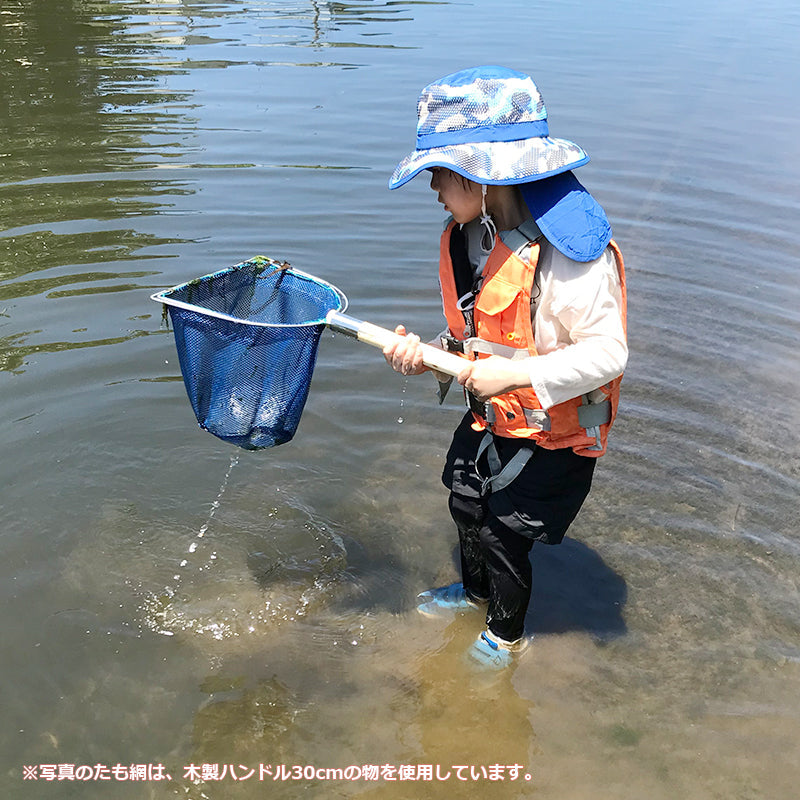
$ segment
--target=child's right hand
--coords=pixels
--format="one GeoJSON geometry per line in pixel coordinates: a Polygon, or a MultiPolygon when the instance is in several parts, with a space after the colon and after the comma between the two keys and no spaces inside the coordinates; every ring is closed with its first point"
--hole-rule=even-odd
{"type": "Polygon", "coordinates": [[[386,346],[383,350],[384,357],[389,365],[396,371],[404,375],[416,375],[426,372],[429,368],[423,364],[423,357],[420,337],[412,333],[407,333],[404,325],[398,325],[394,331],[399,338],[393,343],[386,346]]]}

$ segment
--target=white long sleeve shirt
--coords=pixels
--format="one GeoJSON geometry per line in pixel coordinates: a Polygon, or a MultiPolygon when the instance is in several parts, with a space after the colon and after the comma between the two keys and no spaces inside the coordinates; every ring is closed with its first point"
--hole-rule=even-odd
{"type": "Polygon", "coordinates": [[[542,292],[532,301],[532,315],[537,356],[530,359],[529,372],[532,386],[543,408],[548,408],[571,398],[591,392],[622,374],[626,365],[628,352],[622,314],[621,286],[613,253],[608,247],[598,259],[585,263],[573,261],[546,242],[541,246],[536,282],[542,292]]]}
{"type": "MultiPolygon", "coordinates": [[[[531,385],[544,409],[581,395],[590,393],[622,374],[627,362],[628,350],[625,335],[620,281],[613,253],[608,247],[596,261],[574,262],[542,238],[532,301],[532,322],[538,355],[529,359],[531,385]]],[[[486,258],[484,254],[474,256],[478,232],[470,222],[467,238],[470,261],[476,269],[482,271],[486,258]]]]}

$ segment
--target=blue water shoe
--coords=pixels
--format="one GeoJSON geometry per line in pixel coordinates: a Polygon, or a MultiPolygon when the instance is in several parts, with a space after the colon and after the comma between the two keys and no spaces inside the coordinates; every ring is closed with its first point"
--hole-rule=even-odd
{"type": "Polygon", "coordinates": [[[513,663],[515,656],[527,648],[529,641],[523,637],[513,642],[507,642],[503,640],[486,630],[477,638],[468,651],[468,655],[471,660],[481,666],[493,669],[504,669],[513,663]]]}
{"type": "Polygon", "coordinates": [[[467,595],[462,583],[458,582],[444,587],[427,590],[418,595],[418,610],[421,615],[432,617],[449,617],[455,614],[479,608],[479,603],[467,595]]]}

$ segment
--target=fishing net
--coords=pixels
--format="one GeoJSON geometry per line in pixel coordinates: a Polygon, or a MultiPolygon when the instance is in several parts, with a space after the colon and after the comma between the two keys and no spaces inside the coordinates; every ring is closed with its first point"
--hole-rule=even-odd
{"type": "Polygon", "coordinates": [[[199,425],[219,438],[246,449],[268,448],[290,441],[294,436],[307,398],[319,341],[329,311],[343,310],[347,299],[335,286],[260,255],[245,262],[153,295],[153,299],[165,304],[169,311],[185,386],[199,425]]]}

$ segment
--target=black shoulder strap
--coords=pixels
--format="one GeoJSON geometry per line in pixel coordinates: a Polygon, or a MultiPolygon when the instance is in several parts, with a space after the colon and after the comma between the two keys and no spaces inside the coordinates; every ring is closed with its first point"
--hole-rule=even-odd
{"type": "Polygon", "coordinates": [[[450,256],[453,269],[455,285],[458,297],[462,297],[472,291],[474,280],[473,271],[468,257],[466,235],[459,225],[454,225],[451,232],[449,246],[450,256]]]}

